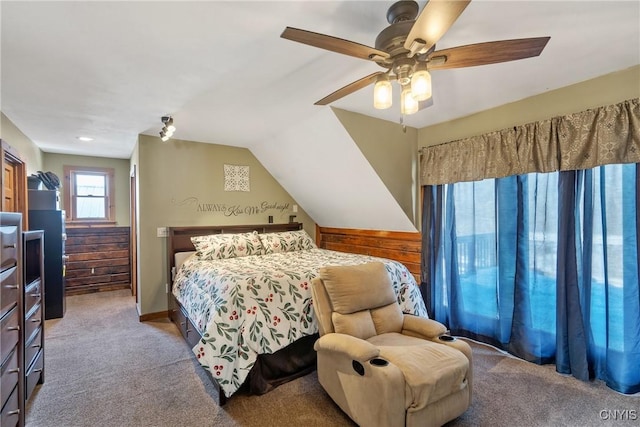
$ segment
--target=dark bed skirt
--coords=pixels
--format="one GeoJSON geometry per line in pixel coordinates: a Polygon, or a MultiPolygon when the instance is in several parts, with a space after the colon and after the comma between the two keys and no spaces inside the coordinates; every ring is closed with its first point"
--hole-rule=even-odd
{"type": "MultiPolygon", "coordinates": [[[[236,393],[243,392],[251,394],[263,394],[269,392],[279,385],[313,372],[316,368],[316,353],[312,346],[320,335],[316,334],[306,336],[271,354],[262,354],[258,355],[256,362],[250,371],[246,380],[236,393]]],[[[188,345],[192,348],[200,341],[201,337],[184,310],[177,301],[172,299],[173,307],[169,312],[171,321],[177,326],[188,345]]],[[[207,375],[211,380],[219,396],[219,404],[223,405],[227,399],[218,383],[210,373],[206,371],[207,375]]]]}
{"type": "Polygon", "coordinates": [[[243,387],[251,394],[263,394],[272,390],[277,386],[313,372],[316,368],[316,353],[312,346],[318,338],[318,334],[306,336],[292,343],[286,347],[271,354],[263,354],[259,355],[247,378],[243,387]]]}

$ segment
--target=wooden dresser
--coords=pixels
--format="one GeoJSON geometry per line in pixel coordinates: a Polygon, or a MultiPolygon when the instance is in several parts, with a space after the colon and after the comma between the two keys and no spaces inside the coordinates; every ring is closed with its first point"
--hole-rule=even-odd
{"type": "Polygon", "coordinates": [[[0,219],[0,330],[0,402],[2,406],[0,423],[3,427],[24,426],[24,353],[22,327],[23,323],[22,264],[22,213],[0,212],[0,219]]]}
{"type": "Polygon", "coordinates": [[[44,234],[42,230],[22,232],[22,214],[13,212],[0,212],[0,219],[0,276],[0,395],[1,413],[0,426],[5,427],[24,426],[24,412],[26,404],[36,385],[44,381],[44,307],[43,303],[44,273],[44,234]]]}
{"type": "Polygon", "coordinates": [[[23,272],[24,294],[23,302],[24,324],[24,373],[25,400],[29,399],[36,385],[44,382],[44,315],[43,292],[45,288],[44,277],[44,230],[34,230],[23,232],[23,272]]]}

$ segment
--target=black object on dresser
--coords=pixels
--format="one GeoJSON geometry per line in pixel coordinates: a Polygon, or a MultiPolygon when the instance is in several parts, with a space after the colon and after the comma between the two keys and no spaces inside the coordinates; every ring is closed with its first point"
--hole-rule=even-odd
{"type": "Polygon", "coordinates": [[[0,425],[8,427],[24,425],[24,374],[23,345],[24,341],[22,331],[23,322],[22,295],[23,286],[22,261],[22,213],[0,212],[0,408],[0,425]]]}
{"type": "Polygon", "coordinates": [[[65,212],[61,210],[35,210],[29,209],[29,228],[32,230],[44,230],[44,279],[45,283],[44,294],[45,319],[59,318],[63,317],[66,309],[65,298],[65,264],[66,260],[65,249],[65,242],[66,238],[65,229],[65,212]]]}
{"type": "MultiPolygon", "coordinates": [[[[30,189],[28,192],[28,202],[29,200],[28,208],[31,210],[60,210],[60,192],[56,190],[34,190],[30,189]]],[[[30,227],[31,229],[34,227],[30,227]]]]}

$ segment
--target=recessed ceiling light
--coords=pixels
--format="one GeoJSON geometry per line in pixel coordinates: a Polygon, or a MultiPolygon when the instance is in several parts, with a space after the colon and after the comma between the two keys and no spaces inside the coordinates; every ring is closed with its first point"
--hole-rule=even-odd
{"type": "Polygon", "coordinates": [[[93,138],[89,137],[88,137],[81,136],[77,137],[77,139],[84,142],[88,142],[93,141],[93,138]]]}

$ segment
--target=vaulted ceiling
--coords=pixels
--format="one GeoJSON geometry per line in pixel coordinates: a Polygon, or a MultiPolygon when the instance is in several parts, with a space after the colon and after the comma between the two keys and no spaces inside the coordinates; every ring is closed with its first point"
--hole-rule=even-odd
{"type": "MultiPolygon", "coordinates": [[[[173,114],[180,125],[176,138],[244,146],[295,122],[321,107],[311,104],[348,83],[380,69],[373,63],[279,38],[286,25],[352,40],[372,47],[377,34],[387,26],[386,13],[391,1],[310,1],[96,2],[2,1],[1,8],[2,111],[44,151],[61,152],[128,158],[140,132],[157,135],[162,114],[173,114]],[[83,145],[75,137],[90,136],[95,141],[83,145]]],[[[438,49],[487,41],[550,35],[551,39],[540,57],[487,66],[433,72],[434,105],[404,120],[408,125],[419,128],[500,105],[638,64],[640,55],[639,4],[635,1],[473,1],[437,45],[438,49]]],[[[340,108],[393,121],[401,118],[398,109],[373,110],[371,88],[365,88],[333,104],[340,108]]]]}

